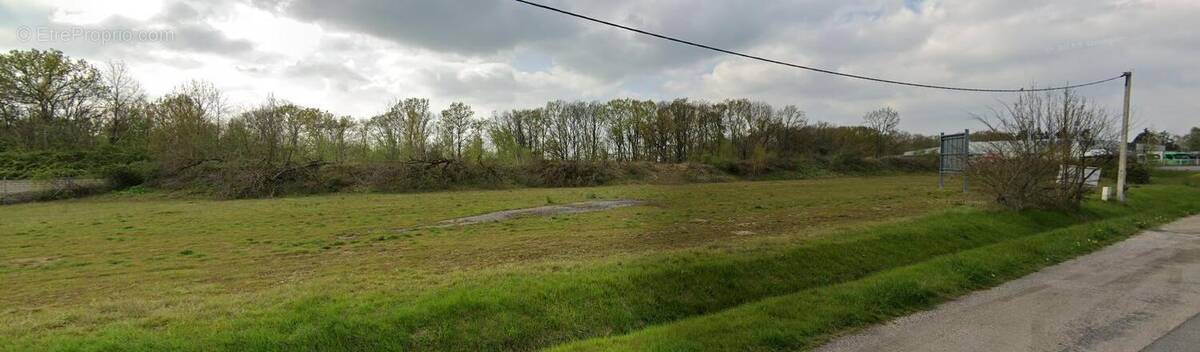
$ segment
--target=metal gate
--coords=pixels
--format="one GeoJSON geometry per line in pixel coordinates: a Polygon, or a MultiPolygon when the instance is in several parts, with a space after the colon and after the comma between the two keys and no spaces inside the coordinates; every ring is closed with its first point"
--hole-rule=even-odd
{"type": "Polygon", "coordinates": [[[964,193],[968,191],[969,187],[967,172],[970,155],[970,134],[968,129],[962,133],[952,134],[948,135],[944,133],[940,133],[939,146],[939,158],[938,162],[939,176],[939,188],[944,190],[945,184],[945,178],[947,174],[961,174],[963,182],[962,188],[964,193]]]}

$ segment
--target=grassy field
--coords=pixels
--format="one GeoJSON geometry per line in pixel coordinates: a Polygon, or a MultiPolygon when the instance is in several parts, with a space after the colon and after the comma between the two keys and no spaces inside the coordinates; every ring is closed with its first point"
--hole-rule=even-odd
{"type": "MultiPolygon", "coordinates": [[[[1070,232],[1112,222],[1100,244],[1132,232],[1131,219],[1146,223],[1200,210],[1200,189],[1179,184],[1150,186],[1134,193],[1133,207],[1093,203],[1077,214],[999,211],[958,193],[935,191],[936,176],[883,177],[659,186],[647,185],[390,195],[336,195],[268,200],[216,201],[149,195],[114,195],[79,200],[0,207],[0,279],[7,293],[0,298],[0,349],[133,350],[357,350],[371,348],[411,350],[529,350],[582,341],[564,348],[655,346],[668,350],[687,346],[671,343],[722,323],[761,323],[764,304],[849,287],[897,272],[910,272],[929,262],[1043,238],[1053,231],[1070,232]],[[451,228],[419,228],[446,219],[495,211],[596,199],[641,198],[651,204],[592,213],[529,218],[451,228]]],[[[838,319],[758,346],[806,346],[828,333],[874,321],[838,319]]],[[[992,281],[947,282],[948,287],[912,304],[900,304],[874,318],[905,311],[992,281]]],[[[1038,266],[1018,259],[1000,278],[1015,276],[1038,266]]],[[[718,341],[743,341],[744,336],[703,333],[718,341]]]]}
{"type": "MultiPolygon", "coordinates": [[[[1171,206],[1154,206],[1156,211],[1139,212],[1065,227],[933,258],[928,261],[886,270],[858,280],[804,290],[759,301],[711,314],[694,317],[637,331],[627,335],[593,339],[559,346],[552,351],[623,351],[804,350],[816,347],[836,336],[933,306],[975,290],[990,287],[1033,272],[1039,269],[1103,247],[1121,240],[1138,231],[1199,210],[1196,199],[1180,199],[1155,188],[1151,197],[1159,201],[1176,202],[1171,206]]],[[[1188,197],[1196,197],[1200,194],[1189,192],[1188,197]]]]}

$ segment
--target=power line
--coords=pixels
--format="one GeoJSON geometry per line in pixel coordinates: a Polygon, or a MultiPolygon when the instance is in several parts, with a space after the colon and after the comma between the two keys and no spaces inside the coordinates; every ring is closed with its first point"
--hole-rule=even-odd
{"type": "Polygon", "coordinates": [[[1125,73],[1114,77],[1093,81],[1088,83],[1064,86],[1044,88],[996,89],[956,87],[908,82],[878,78],[840,72],[790,63],[743,53],[711,46],[669,36],[655,33],[618,24],[580,14],[525,0],[513,0],[517,2],[570,16],[653,37],[692,46],[750,59],[796,68],[844,77],[893,84],[924,88],[978,92],[1031,92],[1061,90],[1083,87],[1104,83],[1125,77],[1125,73]]]}

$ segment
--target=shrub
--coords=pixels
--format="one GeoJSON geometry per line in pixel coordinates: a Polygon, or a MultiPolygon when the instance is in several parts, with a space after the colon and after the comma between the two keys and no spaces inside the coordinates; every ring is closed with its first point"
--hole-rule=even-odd
{"type": "Polygon", "coordinates": [[[122,191],[123,194],[136,195],[145,194],[150,191],[142,185],[135,185],[137,186],[132,186],[122,191]]]}
{"type": "Polygon", "coordinates": [[[451,160],[438,160],[436,161],[416,161],[379,164],[370,164],[359,166],[338,166],[333,169],[344,175],[336,180],[326,180],[326,182],[344,187],[351,185],[362,185],[368,189],[387,192],[441,190],[464,186],[489,186],[503,182],[502,175],[508,171],[498,171],[496,167],[485,165],[473,165],[451,160]]]}
{"type": "Polygon", "coordinates": [[[1129,163],[1126,171],[1127,181],[1132,184],[1148,184],[1151,180],[1151,169],[1147,164],[1136,162],[1129,163]]]}
{"type": "Polygon", "coordinates": [[[107,182],[109,187],[116,190],[122,190],[131,187],[140,185],[153,178],[156,173],[157,167],[154,163],[140,161],[126,164],[112,165],[105,166],[101,171],[101,175],[107,182]]]}
{"type": "Polygon", "coordinates": [[[56,151],[12,151],[0,152],[0,178],[9,179],[47,179],[65,177],[96,177],[103,176],[107,168],[117,165],[123,165],[147,160],[145,153],[134,150],[126,150],[110,146],[106,146],[92,150],[56,151]]]}
{"type": "Polygon", "coordinates": [[[993,155],[971,161],[969,170],[970,176],[980,187],[982,191],[992,197],[998,204],[1013,209],[1021,209],[1043,207],[1052,201],[1046,198],[1049,189],[1054,188],[1055,178],[1055,163],[1037,155],[1023,155],[1005,156],[993,155]]]}
{"type": "Polygon", "coordinates": [[[223,198],[248,198],[271,197],[281,194],[311,194],[339,190],[325,188],[321,171],[327,164],[323,162],[315,162],[278,166],[266,166],[250,161],[241,161],[217,166],[218,170],[213,176],[207,177],[207,181],[214,185],[217,191],[217,195],[223,198]]]}
{"type": "Polygon", "coordinates": [[[652,183],[661,184],[679,184],[697,182],[724,182],[733,179],[728,174],[711,165],[695,163],[661,164],[646,163],[629,163],[622,167],[624,174],[619,177],[626,180],[645,180],[652,183]]]}
{"type": "MultiPolygon", "coordinates": [[[[723,182],[737,179],[730,174],[750,178],[796,179],[826,174],[830,163],[819,159],[799,158],[773,158],[755,163],[748,161],[722,161],[720,167],[701,163],[664,164],[647,162],[569,161],[533,160],[518,164],[498,163],[493,161],[467,162],[443,159],[345,164],[312,163],[285,167],[267,166],[247,160],[222,161],[214,160],[199,163],[169,175],[161,176],[152,173],[141,179],[161,188],[202,190],[221,198],[254,198],[288,194],[309,194],[348,191],[404,192],[441,190],[457,188],[492,188],[516,185],[531,187],[576,187],[601,185],[624,181],[641,181],[664,184],[696,182],[723,182]]],[[[923,171],[932,161],[910,158],[867,159],[846,157],[840,161],[845,169],[859,174],[883,170],[906,171],[923,171]]],[[[127,174],[125,168],[114,168],[111,174],[123,188],[137,183],[137,178],[127,174]]]]}
{"type": "Polygon", "coordinates": [[[865,158],[856,153],[840,153],[833,156],[829,163],[829,168],[833,171],[838,172],[859,174],[866,173],[874,173],[883,170],[884,165],[879,159],[871,158],[865,158]]]}
{"type": "Polygon", "coordinates": [[[1087,155],[1087,151],[1104,147],[1099,141],[1111,138],[1111,121],[1106,112],[1068,90],[1063,92],[1045,93],[1030,92],[1019,96],[1016,101],[1000,109],[994,109],[994,117],[978,117],[994,135],[1009,135],[1013,138],[985,145],[982,157],[962,160],[970,165],[970,173],[999,204],[1014,209],[1038,208],[1059,209],[1077,209],[1090,190],[1087,183],[1089,167],[1102,167],[1100,161],[1087,155]]]}
{"type": "Polygon", "coordinates": [[[890,171],[911,172],[937,171],[937,157],[934,155],[929,155],[925,156],[891,156],[883,157],[879,159],[885,169],[890,171]]]}
{"type": "Polygon", "coordinates": [[[617,178],[616,168],[605,162],[561,161],[541,161],[528,164],[524,170],[528,173],[524,178],[527,186],[552,187],[574,187],[600,185],[607,183],[617,178]]]}
{"type": "Polygon", "coordinates": [[[757,175],[762,170],[757,170],[752,162],[747,160],[739,160],[735,161],[723,161],[718,163],[718,167],[725,172],[731,174],[744,177],[757,175]]]}

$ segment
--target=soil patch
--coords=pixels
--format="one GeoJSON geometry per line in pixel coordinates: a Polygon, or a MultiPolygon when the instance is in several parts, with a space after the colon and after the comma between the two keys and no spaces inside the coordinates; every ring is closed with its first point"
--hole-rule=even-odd
{"type": "Polygon", "coordinates": [[[561,205],[554,205],[501,211],[440,221],[436,226],[441,227],[459,226],[490,222],[494,222],[521,217],[551,216],[555,215],[583,213],[599,211],[615,208],[642,205],[647,203],[641,200],[624,199],[616,200],[601,200],[581,202],[561,205]]]}

